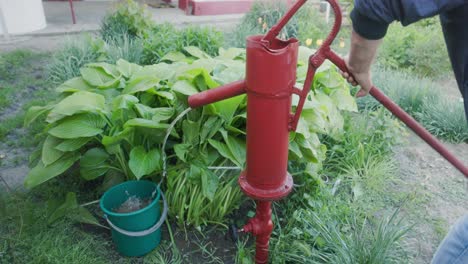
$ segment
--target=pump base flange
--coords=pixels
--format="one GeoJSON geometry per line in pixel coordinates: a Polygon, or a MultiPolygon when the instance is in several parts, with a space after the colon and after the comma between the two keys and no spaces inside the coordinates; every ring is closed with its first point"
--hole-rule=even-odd
{"type": "Polygon", "coordinates": [[[238,181],[242,191],[248,196],[256,200],[271,201],[275,200],[279,200],[285,197],[292,191],[293,187],[293,179],[291,175],[287,172],[284,183],[278,187],[274,189],[270,189],[262,188],[255,187],[248,183],[247,178],[246,171],[243,171],[239,177],[238,181]]]}

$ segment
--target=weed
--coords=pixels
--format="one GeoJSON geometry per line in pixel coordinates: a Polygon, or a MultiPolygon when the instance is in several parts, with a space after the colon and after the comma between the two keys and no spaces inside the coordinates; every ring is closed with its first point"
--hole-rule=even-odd
{"type": "Polygon", "coordinates": [[[3,245],[2,254],[0,258],[0,263],[107,263],[107,257],[102,255],[110,245],[105,239],[83,232],[69,222],[61,221],[54,227],[47,227],[45,219],[48,210],[43,206],[38,206],[32,195],[16,193],[4,200],[5,206],[5,214],[0,214],[0,245],[3,245]]]}
{"type": "Polygon", "coordinates": [[[0,123],[0,140],[4,140],[5,138],[8,134],[16,129],[21,127],[23,122],[24,112],[23,114],[16,116],[11,117],[4,120],[0,123]]]}
{"type": "MultiPolygon", "coordinates": [[[[270,1],[260,0],[255,1],[251,9],[243,18],[233,31],[227,33],[225,46],[238,47],[245,47],[245,40],[247,36],[254,35],[265,34],[272,26],[276,24],[279,20],[286,12],[288,8],[284,1],[270,1]]],[[[331,24],[327,25],[324,14],[320,13],[316,7],[310,1],[301,7],[295,16],[290,20],[279,34],[278,37],[282,39],[296,38],[304,45],[318,47],[321,40],[325,38],[330,30],[331,24]]],[[[338,37],[338,41],[334,42],[334,49],[340,51],[344,51],[344,36],[348,36],[350,32],[341,32],[338,37]]]]}
{"type": "Polygon", "coordinates": [[[244,239],[242,240],[237,242],[237,251],[235,259],[235,263],[238,264],[253,264],[254,262],[253,260],[254,250],[253,246],[249,246],[248,243],[248,239],[244,239]]]}
{"type": "Polygon", "coordinates": [[[54,84],[60,84],[72,78],[80,75],[80,68],[89,63],[105,60],[105,43],[101,40],[94,39],[88,35],[86,36],[82,36],[78,38],[73,38],[64,43],[64,47],[54,54],[53,60],[48,69],[49,77],[54,84]]]}
{"type": "MultiPolygon", "coordinates": [[[[430,97],[435,95],[437,88],[434,84],[434,82],[429,79],[420,77],[416,77],[412,74],[404,72],[377,67],[372,72],[375,85],[407,112],[411,114],[421,112],[423,103],[430,97]]],[[[362,98],[358,99],[358,106],[362,109],[375,109],[381,104],[370,96],[367,96],[362,98]]]]}
{"type": "Polygon", "coordinates": [[[431,78],[438,77],[448,73],[451,69],[450,64],[446,50],[442,32],[439,23],[429,24],[422,24],[420,23],[403,28],[403,26],[396,24],[392,24],[389,29],[387,36],[384,40],[378,56],[378,62],[383,66],[401,70],[405,69],[422,76],[426,76],[431,78]]]}
{"type": "Polygon", "coordinates": [[[143,39],[136,37],[133,38],[128,35],[124,33],[120,38],[107,39],[107,44],[105,48],[106,52],[107,60],[110,63],[115,64],[119,59],[123,59],[129,62],[138,64],[142,61],[143,51],[143,39]]]}
{"type": "MultiPolygon", "coordinates": [[[[374,216],[366,217],[360,209],[355,210],[353,202],[345,195],[334,195],[330,188],[325,185],[318,185],[311,191],[300,191],[292,196],[290,200],[285,202],[279,207],[284,209],[281,215],[275,214],[278,222],[270,243],[272,255],[272,263],[398,263],[405,258],[405,250],[398,244],[409,229],[401,220],[397,220],[398,209],[388,218],[380,220],[374,220],[374,216]]],[[[298,188],[309,190],[310,186],[302,186],[298,188]]]]}
{"type": "Polygon", "coordinates": [[[335,225],[331,225],[317,215],[312,213],[310,221],[315,222],[316,227],[320,237],[324,239],[326,248],[333,252],[329,253],[325,250],[317,254],[317,257],[325,260],[330,263],[361,263],[365,264],[382,263],[399,263],[405,254],[398,243],[405,235],[409,231],[409,227],[402,225],[402,221],[397,219],[397,210],[392,215],[386,219],[383,219],[373,226],[365,219],[361,225],[357,222],[356,218],[352,218],[349,223],[351,230],[348,235],[342,235],[340,230],[335,225]]]}
{"type": "Polygon", "coordinates": [[[468,142],[468,123],[465,115],[463,103],[458,101],[440,96],[435,96],[430,98],[423,103],[421,113],[418,113],[416,117],[426,128],[430,132],[438,137],[453,143],[468,142]]]}
{"type": "Polygon", "coordinates": [[[15,51],[0,55],[0,80],[4,80],[9,81],[13,80],[15,76],[27,62],[29,60],[33,57],[33,53],[28,50],[15,50],[15,51]]]}
{"type": "Polygon", "coordinates": [[[190,46],[194,46],[199,48],[211,56],[217,56],[219,48],[223,45],[223,34],[219,31],[214,28],[210,27],[204,27],[190,26],[185,28],[180,31],[180,41],[183,47],[190,46]]]}
{"type": "Polygon", "coordinates": [[[223,36],[221,32],[209,27],[198,27],[192,26],[181,30],[177,29],[171,24],[166,23],[164,24],[158,24],[154,26],[147,38],[145,38],[143,54],[143,64],[154,64],[160,62],[161,58],[171,52],[183,52],[185,46],[194,46],[199,48],[203,51],[212,56],[216,56],[223,42],[223,36]]]}
{"type": "Polygon", "coordinates": [[[345,130],[346,132],[342,141],[338,141],[326,138],[325,144],[329,146],[328,158],[324,164],[324,175],[339,175],[351,171],[365,171],[372,159],[381,160],[391,153],[392,147],[401,140],[401,135],[404,134],[404,130],[400,123],[394,119],[386,112],[381,109],[374,112],[364,112],[360,115],[348,115],[345,124],[345,130]]]}
{"type": "Polygon", "coordinates": [[[129,36],[130,38],[139,37],[145,37],[153,24],[151,19],[151,15],[144,5],[141,5],[132,0],[126,0],[118,4],[116,10],[112,13],[106,16],[103,20],[101,26],[100,34],[103,40],[107,42],[117,40],[124,36],[129,36]]]}
{"type": "Polygon", "coordinates": [[[169,264],[179,264],[183,263],[181,254],[177,248],[173,245],[169,243],[166,241],[162,241],[160,245],[158,245],[157,249],[151,252],[143,258],[143,263],[148,263],[148,264],[152,263],[169,264]]]}

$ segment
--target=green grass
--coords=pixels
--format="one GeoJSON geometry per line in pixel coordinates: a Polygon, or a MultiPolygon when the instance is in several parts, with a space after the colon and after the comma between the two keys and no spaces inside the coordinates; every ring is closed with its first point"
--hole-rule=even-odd
{"type": "MultiPolygon", "coordinates": [[[[436,94],[438,89],[432,80],[426,78],[416,77],[410,73],[376,67],[372,72],[373,83],[401,107],[410,114],[421,112],[422,106],[427,99],[436,94]]],[[[358,99],[358,106],[362,109],[375,109],[379,107],[380,103],[370,96],[366,96],[358,99]]]]}
{"type": "Polygon", "coordinates": [[[345,174],[351,170],[360,171],[365,170],[371,160],[383,160],[391,153],[392,147],[400,142],[401,136],[405,134],[404,130],[400,123],[391,117],[389,113],[385,112],[382,108],[376,111],[365,111],[358,115],[350,115],[345,118],[345,133],[342,141],[338,141],[327,137],[324,141],[328,148],[327,159],[324,163],[324,174],[329,176],[345,174]]]}
{"type": "Polygon", "coordinates": [[[426,128],[430,132],[438,137],[450,142],[457,143],[468,142],[468,123],[465,116],[464,107],[463,103],[455,99],[451,99],[440,96],[433,96],[423,103],[421,112],[417,114],[417,118],[426,128]]]}
{"type": "Polygon", "coordinates": [[[101,60],[105,60],[104,53],[105,55],[105,43],[101,40],[97,40],[88,35],[71,38],[63,44],[63,48],[54,54],[53,59],[48,68],[48,74],[51,81],[55,84],[60,84],[72,78],[80,75],[80,68],[84,66],[86,63],[97,62],[101,60]]]}
{"type": "Polygon", "coordinates": [[[31,128],[21,133],[17,133],[8,142],[6,139],[7,135],[17,132],[22,126],[24,115],[27,108],[33,105],[42,104],[48,101],[55,96],[52,90],[54,88],[47,79],[43,65],[47,65],[49,60],[50,54],[42,53],[33,53],[29,51],[18,50],[0,55],[3,57],[2,64],[9,65],[7,70],[0,68],[0,109],[4,110],[0,118],[0,139],[8,145],[18,147],[31,147],[38,143],[34,138],[44,125],[34,123],[31,128]]]}

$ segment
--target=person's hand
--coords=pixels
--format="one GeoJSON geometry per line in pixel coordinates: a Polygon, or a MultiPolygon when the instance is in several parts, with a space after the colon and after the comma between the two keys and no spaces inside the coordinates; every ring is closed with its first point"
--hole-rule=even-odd
{"type": "Polygon", "coordinates": [[[371,75],[370,71],[364,71],[366,70],[360,71],[356,70],[349,62],[349,58],[347,55],[344,59],[349,73],[340,71],[341,75],[352,85],[355,86],[359,85],[361,88],[356,95],[356,97],[361,97],[366,96],[369,92],[373,85],[371,79],[371,75]]]}

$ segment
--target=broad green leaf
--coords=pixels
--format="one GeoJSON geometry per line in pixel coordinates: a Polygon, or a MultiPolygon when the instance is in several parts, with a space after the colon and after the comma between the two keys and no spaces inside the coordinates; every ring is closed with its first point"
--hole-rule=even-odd
{"type": "Polygon", "coordinates": [[[231,63],[227,63],[219,65],[213,70],[213,79],[222,85],[234,82],[245,78],[245,64],[242,62],[238,61],[234,61],[231,63]]]}
{"type": "Polygon", "coordinates": [[[113,100],[113,106],[114,110],[117,109],[130,109],[136,104],[139,102],[139,99],[136,97],[132,95],[126,94],[122,94],[124,95],[120,95],[113,100]]]}
{"type": "Polygon", "coordinates": [[[177,81],[172,87],[173,90],[188,96],[198,93],[198,91],[194,85],[189,82],[185,80],[179,80],[181,81],[177,81]]]}
{"type": "Polygon", "coordinates": [[[330,68],[328,70],[316,73],[314,77],[314,85],[320,85],[329,89],[333,88],[337,88],[343,86],[345,81],[344,80],[339,73],[335,70],[330,68]]]}
{"type": "Polygon", "coordinates": [[[152,120],[157,121],[165,121],[170,119],[174,114],[174,108],[166,107],[160,107],[158,108],[153,108],[156,110],[152,118],[152,120]]]}
{"type": "Polygon", "coordinates": [[[132,63],[122,59],[120,59],[116,62],[117,68],[117,69],[124,77],[129,78],[136,72],[140,71],[142,68],[142,66],[132,63]]]}
{"type": "Polygon", "coordinates": [[[48,224],[52,224],[53,223],[59,219],[64,217],[68,215],[72,210],[77,209],[79,205],[78,205],[76,197],[76,194],[72,192],[68,192],[66,196],[65,201],[57,208],[54,211],[48,218],[48,224]]]}
{"type": "Polygon", "coordinates": [[[220,48],[219,51],[219,56],[215,58],[219,59],[228,60],[230,60],[228,61],[234,60],[239,57],[246,52],[245,49],[237,48],[228,48],[227,50],[223,48],[220,48]]]}
{"type": "Polygon", "coordinates": [[[42,156],[41,154],[43,164],[46,166],[53,163],[65,154],[61,151],[56,149],[56,146],[62,142],[62,140],[58,138],[49,135],[45,140],[43,145],[42,152],[42,156]]]}
{"type": "Polygon", "coordinates": [[[105,122],[100,116],[87,114],[81,114],[79,115],[72,116],[63,119],[59,124],[48,131],[49,134],[59,138],[68,139],[86,137],[91,137],[99,134],[103,132],[102,128],[105,126],[105,122]]]}
{"type": "MultiPolygon", "coordinates": [[[[296,155],[297,160],[298,159],[302,159],[303,157],[302,153],[299,146],[298,145],[295,141],[291,141],[293,142],[290,142],[289,147],[289,151],[290,151],[295,155],[296,155]]],[[[291,160],[291,157],[290,158],[291,160]]]]}
{"type": "Polygon", "coordinates": [[[24,184],[26,188],[32,188],[53,178],[63,173],[69,168],[80,158],[80,153],[70,153],[66,154],[61,158],[55,162],[46,167],[41,160],[37,166],[30,170],[30,171],[26,177],[24,184]]]}
{"type": "Polygon", "coordinates": [[[106,228],[105,226],[101,225],[97,219],[85,208],[81,206],[78,207],[78,208],[71,213],[70,218],[71,218],[76,221],[82,223],[94,225],[106,228]]]}
{"type": "Polygon", "coordinates": [[[148,152],[147,153],[143,146],[139,146],[133,148],[130,153],[129,166],[131,170],[138,180],[145,175],[148,175],[160,168],[161,157],[159,152],[156,148],[148,152]]]}
{"type": "Polygon", "coordinates": [[[302,134],[296,134],[295,141],[297,143],[301,150],[302,155],[307,159],[307,161],[315,163],[319,162],[319,157],[317,153],[317,149],[313,146],[311,145],[309,141],[302,136],[302,134]]]}
{"type": "Polygon", "coordinates": [[[190,167],[187,176],[188,180],[189,178],[193,183],[197,184],[201,184],[202,171],[204,170],[199,166],[198,162],[194,161],[194,162],[190,164],[190,167]]]}
{"type": "Polygon", "coordinates": [[[108,153],[114,154],[115,153],[109,149],[114,145],[119,145],[122,140],[126,140],[130,141],[131,135],[134,131],[133,128],[129,127],[123,130],[116,133],[111,136],[103,136],[101,143],[105,146],[108,153]]]}
{"type": "Polygon", "coordinates": [[[184,120],[182,123],[183,141],[184,143],[193,145],[197,145],[199,142],[199,122],[196,122],[188,120],[184,120]]]}
{"type": "Polygon", "coordinates": [[[213,201],[213,199],[219,184],[219,180],[218,176],[206,168],[205,170],[202,170],[201,178],[202,182],[202,191],[203,195],[211,201],[213,201]]]}
{"type": "Polygon", "coordinates": [[[236,165],[242,168],[245,162],[246,152],[246,147],[245,142],[237,138],[235,138],[231,136],[228,136],[224,138],[230,151],[235,159],[234,162],[236,165]]]}
{"type": "MultiPolygon", "coordinates": [[[[215,82],[207,70],[202,68],[196,68],[198,69],[193,69],[185,71],[179,76],[182,78],[191,81],[196,81],[197,78],[203,81],[203,85],[210,89],[214,88],[219,86],[219,83],[215,82]]],[[[198,86],[202,86],[202,84],[197,84],[198,86]]]]}
{"type": "Polygon", "coordinates": [[[55,149],[66,152],[69,151],[74,151],[80,148],[93,139],[92,137],[84,137],[82,138],[66,139],[56,146],[55,149]]]}
{"type": "Polygon", "coordinates": [[[81,157],[80,164],[81,167],[95,167],[101,165],[109,158],[109,154],[104,150],[101,148],[93,148],[91,149],[90,149],[81,157]]]}
{"type": "Polygon", "coordinates": [[[165,98],[172,101],[173,99],[174,101],[174,97],[173,93],[165,91],[159,91],[153,90],[155,91],[149,90],[148,91],[148,92],[153,93],[158,96],[164,98],[165,98]]]}
{"type": "Polygon", "coordinates": [[[337,107],[341,110],[349,111],[353,112],[357,112],[358,110],[355,98],[350,94],[349,88],[346,85],[344,88],[334,89],[331,92],[329,96],[337,107]]]}
{"type": "Polygon", "coordinates": [[[109,157],[109,155],[106,151],[101,148],[92,148],[87,151],[81,158],[80,163],[80,175],[86,180],[92,180],[96,178],[105,174],[109,170],[109,166],[106,162],[109,157]]]}
{"type": "Polygon", "coordinates": [[[310,136],[310,131],[306,121],[304,118],[305,117],[300,117],[299,120],[296,131],[296,133],[298,133],[302,134],[305,138],[309,138],[310,136]]]}
{"type": "Polygon", "coordinates": [[[191,46],[184,47],[184,49],[188,54],[189,54],[194,57],[201,59],[210,59],[211,57],[207,54],[201,50],[197,47],[191,46]]]}
{"type": "Polygon", "coordinates": [[[104,62],[97,62],[93,63],[89,63],[84,66],[90,68],[102,69],[105,73],[114,77],[119,77],[120,75],[116,65],[111,64],[104,62]]]}
{"type": "Polygon", "coordinates": [[[88,91],[94,88],[87,83],[86,83],[82,77],[75,77],[67,81],[56,88],[56,92],[61,93],[69,92],[88,91]]]}
{"type": "Polygon", "coordinates": [[[67,116],[70,116],[78,113],[91,112],[99,112],[104,111],[105,107],[105,99],[102,95],[94,93],[84,91],[80,91],[73,94],[65,98],[56,105],[55,106],[48,115],[46,121],[49,123],[53,123],[67,116]]]}
{"type": "Polygon", "coordinates": [[[93,180],[105,174],[110,168],[108,164],[104,164],[96,167],[81,167],[80,170],[80,174],[82,178],[88,181],[93,180]]]}
{"type": "Polygon", "coordinates": [[[108,88],[110,87],[115,86],[119,83],[120,79],[114,76],[108,74],[101,68],[95,68],[85,67],[80,69],[81,74],[84,80],[89,84],[96,87],[101,88],[108,88]]]}
{"type": "Polygon", "coordinates": [[[308,61],[310,56],[315,53],[315,50],[308,48],[304,46],[300,46],[298,50],[298,61],[299,63],[304,65],[308,65],[308,61]]]}
{"type": "Polygon", "coordinates": [[[160,63],[158,64],[145,66],[141,69],[133,74],[133,75],[130,80],[131,81],[144,77],[156,78],[162,80],[167,80],[172,79],[175,74],[176,66],[175,64],[160,63]]]}
{"type": "Polygon", "coordinates": [[[142,78],[133,79],[127,83],[127,85],[124,89],[122,93],[127,94],[134,94],[134,93],[146,91],[159,85],[160,80],[158,78],[152,77],[140,77],[142,78]]]}
{"type": "Polygon", "coordinates": [[[172,62],[183,61],[187,58],[186,57],[183,53],[179,52],[175,52],[173,51],[168,53],[161,58],[161,61],[168,61],[172,62]]]}
{"type": "Polygon", "coordinates": [[[50,110],[55,106],[53,105],[47,105],[45,106],[33,106],[29,108],[25,115],[24,120],[24,126],[26,127],[28,126],[36,120],[36,119],[50,110]]]}
{"type": "Polygon", "coordinates": [[[209,144],[213,147],[218,151],[220,155],[230,160],[239,166],[236,159],[226,144],[223,143],[212,139],[208,139],[209,144]]]}
{"type": "Polygon", "coordinates": [[[185,162],[187,162],[186,158],[189,151],[191,147],[191,145],[189,144],[178,144],[174,145],[174,150],[177,157],[181,160],[185,162]]]}
{"type": "Polygon", "coordinates": [[[169,126],[169,124],[166,124],[160,123],[156,121],[139,118],[135,118],[130,120],[129,120],[124,124],[124,128],[131,127],[143,127],[147,128],[156,129],[166,130],[169,126]]]}
{"type": "Polygon", "coordinates": [[[222,126],[222,121],[219,117],[213,116],[203,123],[203,125],[201,129],[200,136],[201,143],[203,143],[208,139],[212,138],[218,131],[222,126]]]}
{"type": "Polygon", "coordinates": [[[125,181],[125,175],[122,173],[113,169],[110,169],[105,175],[100,189],[103,191],[105,191],[116,185],[121,183],[125,181]]]}
{"type": "Polygon", "coordinates": [[[232,118],[239,106],[241,102],[245,99],[245,95],[242,95],[234,97],[221,101],[217,102],[213,104],[217,110],[218,114],[228,123],[230,123],[232,118]]]}
{"type": "MultiPolygon", "coordinates": [[[[206,70],[207,72],[211,73],[219,62],[220,61],[215,60],[210,58],[211,59],[199,59],[195,61],[189,66],[187,67],[187,71],[189,68],[194,69],[201,68],[206,70]]],[[[245,71],[245,67],[243,70],[245,71]]]]}
{"type": "Polygon", "coordinates": [[[136,103],[135,108],[140,117],[144,118],[145,119],[150,119],[157,122],[162,121],[164,121],[170,119],[174,113],[174,109],[172,108],[166,107],[152,108],[148,106],[141,104],[137,104],[136,103]]]}
{"type": "Polygon", "coordinates": [[[135,107],[136,111],[141,118],[146,119],[152,119],[153,114],[154,115],[156,111],[155,109],[143,104],[136,104],[135,107]]]}

